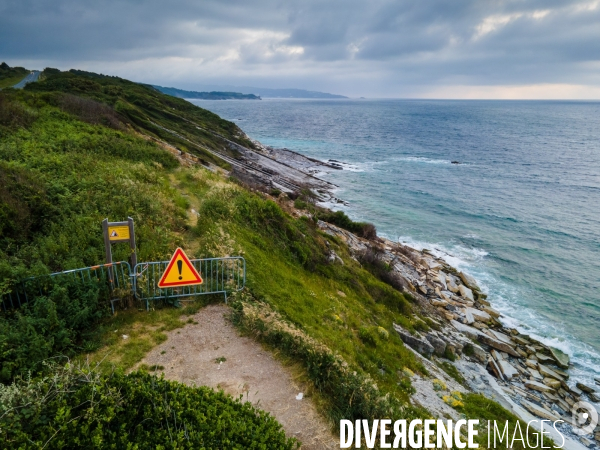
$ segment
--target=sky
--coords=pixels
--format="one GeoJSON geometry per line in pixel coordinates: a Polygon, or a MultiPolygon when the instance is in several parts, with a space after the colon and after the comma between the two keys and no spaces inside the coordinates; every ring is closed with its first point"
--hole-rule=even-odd
{"type": "Polygon", "coordinates": [[[131,80],[193,90],[204,84],[224,84],[279,88],[297,88],[336,93],[352,97],[548,99],[600,99],[600,0],[285,0],[44,0],[0,0],[0,61],[33,69],[53,67],[65,70],[73,68],[120,76],[131,80]]]}

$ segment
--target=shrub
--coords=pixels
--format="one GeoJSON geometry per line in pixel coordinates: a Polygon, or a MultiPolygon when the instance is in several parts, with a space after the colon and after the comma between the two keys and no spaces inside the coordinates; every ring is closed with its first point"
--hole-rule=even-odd
{"type": "Polygon", "coordinates": [[[248,403],[205,387],[190,387],[145,373],[138,372],[127,375],[117,372],[104,377],[91,369],[67,366],[52,376],[37,382],[22,380],[11,386],[0,386],[0,441],[12,448],[125,448],[138,449],[161,448],[196,449],[200,448],[225,449],[292,449],[297,447],[297,440],[286,438],[284,431],[273,417],[248,403]]]}
{"type": "Polygon", "coordinates": [[[381,339],[386,340],[389,338],[389,332],[384,328],[380,326],[378,328],[377,326],[377,331],[381,339]]]}
{"type": "Polygon", "coordinates": [[[358,332],[359,337],[364,343],[373,347],[377,345],[377,341],[376,336],[372,328],[366,327],[361,327],[358,332]]]}
{"type": "Polygon", "coordinates": [[[53,284],[47,294],[33,299],[20,309],[0,315],[0,381],[7,382],[17,375],[29,372],[38,373],[43,370],[42,361],[52,357],[71,355],[90,338],[90,331],[108,311],[107,305],[100,302],[105,286],[94,281],[84,281],[62,280],[53,284]]]}
{"type": "Polygon", "coordinates": [[[433,383],[433,387],[435,391],[447,390],[447,387],[443,380],[438,379],[434,379],[432,383],[433,383]]]}
{"type": "Polygon", "coordinates": [[[28,127],[35,121],[37,114],[26,108],[20,103],[14,100],[9,99],[8,95],[0,93],[0,126],[5,126],[11,128],[28,127]]]}
{"type": "Polygon", "coordinates": [[[392,270],[390,266],[382,260],[383,253],[376,247],[369,247],[358,255],[358,259],[361,264],[374,275],[391,286],[400,291],[404,291],[406,288],[406,283],[400,274],[392,270]]]}
{"type": "Polygon", "coordinates": [[[62,110],[66,112],[74,115],[83,121],[93,124],[101,124],[117,130],[123,130],[125,128],[115,111],[109,106],[94,100],[69,94],[64,94],[59,101],[59,105],[62,110]]]}
{"type": "Polygon", "coordinates": [[[0,161],[0,244],[7,247],[12,242],[25,240],[31,233],[40,232],[50,216],[58,212],[48,197],[44,184],[33,173],[15,165],[0,161]]]}
{"type": "Polygon", "coordinates": [[[319,213],[318,218],[324,221],[331,223],[349,231],[363,238],[371,240],[377,238],[376,228],[373,224],[365,222],[353,222],[343,211],[331,212],[333,211],[324,210],[319,213]]]}
{"type": "Polygon", "coordinates": [[[301,209],[302,210],[307,208],[308,206],[307,202],[304,201],[300,199],[296,199],[294,203],[294,207],[297,209],[301,209]]]}

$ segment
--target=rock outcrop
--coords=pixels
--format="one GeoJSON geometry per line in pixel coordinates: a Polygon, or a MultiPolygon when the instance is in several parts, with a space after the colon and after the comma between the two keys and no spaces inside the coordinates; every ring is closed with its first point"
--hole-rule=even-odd
{"type": "MultiPolygon", "coordinates": [[[[336,236],[348,244],[351,253],[358,257],[363,251],[376,247],[393,272],[405,281],[407,288],[415,298],[423,313],[436,322],[440,327],[423,334],[418,333],[412,334],[395,323],[394,328],[406,345],[428,358],[446,357],[449,351],[462,359],[485,367],[488,373],[497,379],[503,390],[503,394],[535,416],[547,420],[561,419],[569,423],[572,406],[585,396],[593,402],[600,402],[600,395],[590,386],[580,383],[576,385],[568,383],[569,358],[566,354],[516,330],[504,327],[500,321],[501,314],[491,306],[474,279],[464,272],[458,272],[444,261],[425,251],[420,252],[382,238],[369,242],[331,224],[319,221],[318,225],[326,233],[336,236]]],[[[486,392],[485,385],[474,384],[474,390],[486,392]]],[[[600,428],[596,436],[587,436],[600,444],[600,428]]],[[[600,385],[600,377],[594,381],[600,385]]]]}

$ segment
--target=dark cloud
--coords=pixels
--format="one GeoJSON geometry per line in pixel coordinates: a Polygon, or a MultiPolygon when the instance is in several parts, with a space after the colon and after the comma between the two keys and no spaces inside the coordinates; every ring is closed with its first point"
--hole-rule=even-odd
{"type": "Polygon", "coordinates": [[[489,1],[465,0],[450,1],[388,0],[253,0],[177,0],[169,2],[154,0],[108,0],[91,2],[70,0],[0,0],[0,58],[12,64],[25,62],[30,67],[49,65],[64,68],[75,67],[118,74],[143,81],[177,84],[183,87],[212,82],[280,87],[287,86],[336,91],[353,95],[385,93],[404,95],[416,86],[423,91],[427,86],[474,85],[585,84],[600,87],[600,0],[499,0],[489,1]]]}

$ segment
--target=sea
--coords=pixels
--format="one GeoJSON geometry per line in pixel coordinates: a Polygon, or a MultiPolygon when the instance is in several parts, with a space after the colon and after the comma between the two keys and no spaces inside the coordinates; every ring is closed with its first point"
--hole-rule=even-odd
{"type": "Polygon", "coordinates": [[[344,210],[352,219],[374,223],[380,235],[420,249],[426,248],[475,278],[495,308],[503,314],[503,322],[569,354],[572,362],[570,385],[578,381],[594,386],[593,376],[600,377],[600,103],[560,101],[498,101],[319,99],[264,99],[260,101],[192,101],[236,124],[252,138],[272,147],[287,148],[321,161],[336,160],[344,167],[317,175],[339,186],[335,195],[349,203],[332,207],[344,210]]]}

